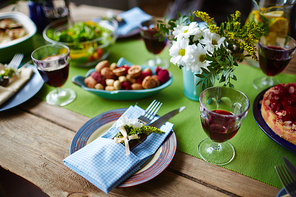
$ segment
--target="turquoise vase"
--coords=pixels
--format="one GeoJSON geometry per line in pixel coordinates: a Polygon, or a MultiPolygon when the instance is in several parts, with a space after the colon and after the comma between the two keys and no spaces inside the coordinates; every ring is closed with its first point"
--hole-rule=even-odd
{"type": "MultiPolygon", "coordinates": [[[[200,93],[204,90],[201,85],[202,84],[196,85],[200,78],[195,75],[197,73],[195,73],[190,70],[187,71],[185,67],[182,68],[183,74],[183,78],[184,92],[185,96],[191,100],[195,101],[199,101],[199,97],[200,93]]],[[[215,84],[210,84],[210,85],[205,88],[207,88],[214,85],[215,84]]]]}

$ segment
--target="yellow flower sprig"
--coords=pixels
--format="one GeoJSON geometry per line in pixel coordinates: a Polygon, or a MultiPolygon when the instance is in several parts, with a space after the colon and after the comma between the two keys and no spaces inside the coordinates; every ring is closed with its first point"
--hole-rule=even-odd
{"type": "Polygon", "coordinates": [[[208,13],[200,11],[196,10],[198,11],[195,11],[192,13],[196,15],[196,17],[200,18],[205,22],[210,25],[211,24],[215,24],[214,19],[215,18],[210,17],[208,13]]]}
{"type": "Polygon", "coordinates": [[[241,13],[238,11],[236,11],[235,14],[231,14],[231,16],[233,19],[233,21],[237,21],[241,16],[241,13]]]}

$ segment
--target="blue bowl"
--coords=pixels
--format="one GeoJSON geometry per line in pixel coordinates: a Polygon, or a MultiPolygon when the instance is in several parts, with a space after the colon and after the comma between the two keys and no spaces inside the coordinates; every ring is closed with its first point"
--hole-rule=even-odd
{"type": "MultiPolygon", "coordinates": [[[[98,96],[106,99],[115,100],[132,100],[145,98],[155,94],[167,87],[173,82],[173,77],[171,73],[172,72],[169,72],[170,76],[170,79],[165,83],[155,88],[138,90],[118,90],[112,91],[100,90],[92,88],[89,88],[85,85],[84,80],[87,77],[93,72],[96,70],[94,69],[90,69],[85,76],[86,77],[76,75],[72,78],[72,82],[77,85],[81,87],[81,88],[98,96]]],[[[118,62],[117,61],[117,65],[129,65],[127,66],[135,65],[122,58],[120,58],[118,62]]],[[[155,71],[156,67],[142,66],[142,70],[148,67],[151,68],[152,71],[155,75],[155,71]]]]}

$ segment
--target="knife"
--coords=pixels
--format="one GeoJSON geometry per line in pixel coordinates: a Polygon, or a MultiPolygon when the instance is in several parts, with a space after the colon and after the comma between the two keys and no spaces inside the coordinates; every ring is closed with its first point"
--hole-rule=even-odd
{"type": "Polygon", "coordinates": [[[182,111],[187,107],[183,106],[181,107],[170,112],[169,112],[155,121],[147,125],[148,126],[159,128],[160,127],[171,118],[176,115],[182,111]]]}
{"type": "Polygon", "coordinates": [[[294,180],[296,180],[296,167],[284,156],[283,155],[283,159],[288,169],[294,180]]]}
{"type": "MultiPolygon", "coordinates": [[[[158,128],[160,127],[171,118],[176,115],[182,111],[187,107],[183,106],[181,107],[170,112],[169,112],[155,121],[147,125],[148,126],[150,126],[158,128]]],[[[139,140],[133,140],[129,141],[129,145],[131,150],[141,143],[146,140],[147,136],[148,135],[142,134],[139,140]]]]}

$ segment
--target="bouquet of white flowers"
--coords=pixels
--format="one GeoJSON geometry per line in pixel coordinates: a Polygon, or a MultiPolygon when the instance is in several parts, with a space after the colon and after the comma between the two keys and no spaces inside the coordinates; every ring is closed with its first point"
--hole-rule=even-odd
{"type": "Polygon", "coordinates": [[[242,25],[240,19],[240,12],[238,11],[229,18],[227,22],[221,23],[220,28],[215,24],[214,19],[210,17],[206,12],[196,11],[189,16],[181,16],[178,12],[179,20],[171,19],[168,21],[164,20],[164,21],[159,20],[157,28],[159,35],[166,37],[171,41],[172,45],[169,51],[171,57],[170,61],[174,64],[180,67],[184,67],[193,72],[198,72],[197,76],[202,79],[197,84],[201,83],[204,88],[210,81],[213,85],[216,79],[217,80],[227,86],[233,87],[231,79],[236,80],[236,77],[233,72],[238,64],[237,62],[242,62],[246,56],[252,56],[253,59],[257,60],[255,43],[264,32],[257,24],[253,23],[242,25]],[[202,26],[194,20],[194,15],[205,22],[202,26]]]}

